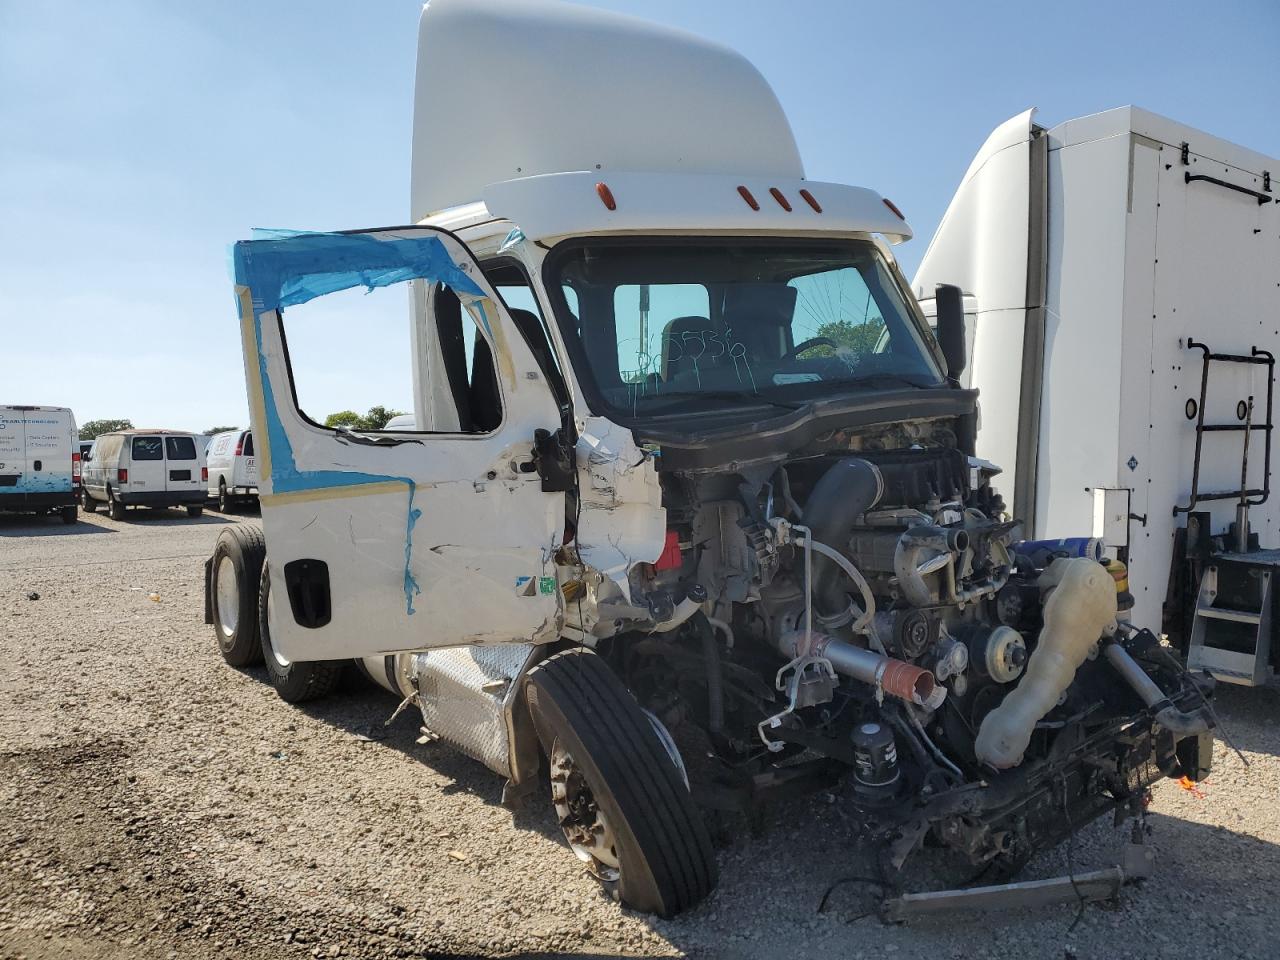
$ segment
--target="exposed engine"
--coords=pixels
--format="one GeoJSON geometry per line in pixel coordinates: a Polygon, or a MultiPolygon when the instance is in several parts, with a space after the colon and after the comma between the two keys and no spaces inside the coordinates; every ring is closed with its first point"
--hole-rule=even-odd
{"type": "Polygon", "coordinates": [[[691,772],[695,796],[706,806],[738,810],[771,796],[832,786],[847,775],[865,823],[888,844],[888,861],[898,867],[928,833],[979,863],[995,861],[1011,867],[1109,809],[1138,813],[1151,783],[1162,776],[1203,777],[1211,748],[1210,681],[1194,679],[1164,654],[1157,638],[1126,623],[1123,565],[1022,546],[990,479],[998,469],[926,436],[899,446],[860,440],[738,470],[673,471],[661,474],[669,527],[666,551],[657,563],[633,567],[630,602],[609,611],[619,632],[596,629],[597,650],[610,658],[644,705],[672,731],[699,729],[714,762],[701,778],[691,772]]]}

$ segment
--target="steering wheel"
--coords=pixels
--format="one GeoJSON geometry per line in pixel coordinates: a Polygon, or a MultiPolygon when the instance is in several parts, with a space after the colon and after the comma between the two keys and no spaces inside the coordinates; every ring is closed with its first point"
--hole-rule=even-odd
{"type": "Polygon", "coordinates": [[[784,361],[793,360],[800,354],[811,348],[819,346],[828,346],[834,349],[838,346],[834,340],[828,337],[821,336],[811,338],[796,345],[784,354],[780,359],[784,361]]]}

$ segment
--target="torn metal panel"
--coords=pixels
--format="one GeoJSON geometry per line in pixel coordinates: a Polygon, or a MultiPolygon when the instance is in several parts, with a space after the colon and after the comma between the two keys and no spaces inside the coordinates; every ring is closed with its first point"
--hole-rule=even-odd
{"type": "Polygon", "coordinates": [[[652,455],[638,447],[631,431],[603,418],[587,418],[579,432],[577,457],[581,494],[581,514],[578,525],[578,552],[583,561],[613,582],[629,602],[631,596],[627,573],[636,562],[655,562],[662,553],[666,532],[666,512],[661,503],[661,491],[652,455]]]}

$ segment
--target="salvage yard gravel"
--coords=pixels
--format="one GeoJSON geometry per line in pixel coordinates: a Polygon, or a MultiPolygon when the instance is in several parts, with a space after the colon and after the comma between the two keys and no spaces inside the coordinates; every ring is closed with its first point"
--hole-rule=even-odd
{"type": "MultiPolygon", "coordinates": [[[[95,514],[70,527],[31,518],[0,518],[0,958],[679,956],[703,957],[1158,958],[1274,957],[1280,913],[1280,697],[1274,689],[1219,688],[1218,714],[1249,766],[1218,737],[1210,779],[1190,790],[1169,779],[1157,784],[1147,820],[1156,857],[1153,879],[1125,889],[1117,902],[974,914],[945,914],[899,926],[882,925],[875,912],[880,890],[856,878],[876,875],[840,791],[775,806],[755,821],[718,830],[720,884],[708,901],[674,920],[659,920],[618,907],[567,853],[549,804],[540,796],[514,815],[499,804],[502,782],[485,768],[425,736],[408,710],[386,725],[398,702],[349,670],[336,696],[297,709],[277,698],[260,667],[237,672],[223,664],[203,615],[203,565],[223,524],[257,519],[160,511],[117,522],[95,514]]],[[[1030,863],[1025,879],[1111,866],[1130,831],[1102,820],[1030,863]]],[[[964,883],[973,871],[932,849],[911,862],[907,889],[934,889],[964,883]]]]}

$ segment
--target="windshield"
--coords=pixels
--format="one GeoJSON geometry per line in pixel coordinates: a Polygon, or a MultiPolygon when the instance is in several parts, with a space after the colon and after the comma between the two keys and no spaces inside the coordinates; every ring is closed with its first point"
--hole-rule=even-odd
{"type": "Polygon", "coordinates": [[[630,417],[748,406],[799,407],[814,399],[868,390],[940,385],[943,381],[898,286],[874,244],[864,241],[735,240],[588,242],[557,252],[549,262],[547,281],[567,340],[580,361],[581,377],[607,407],[630,417]]]}

